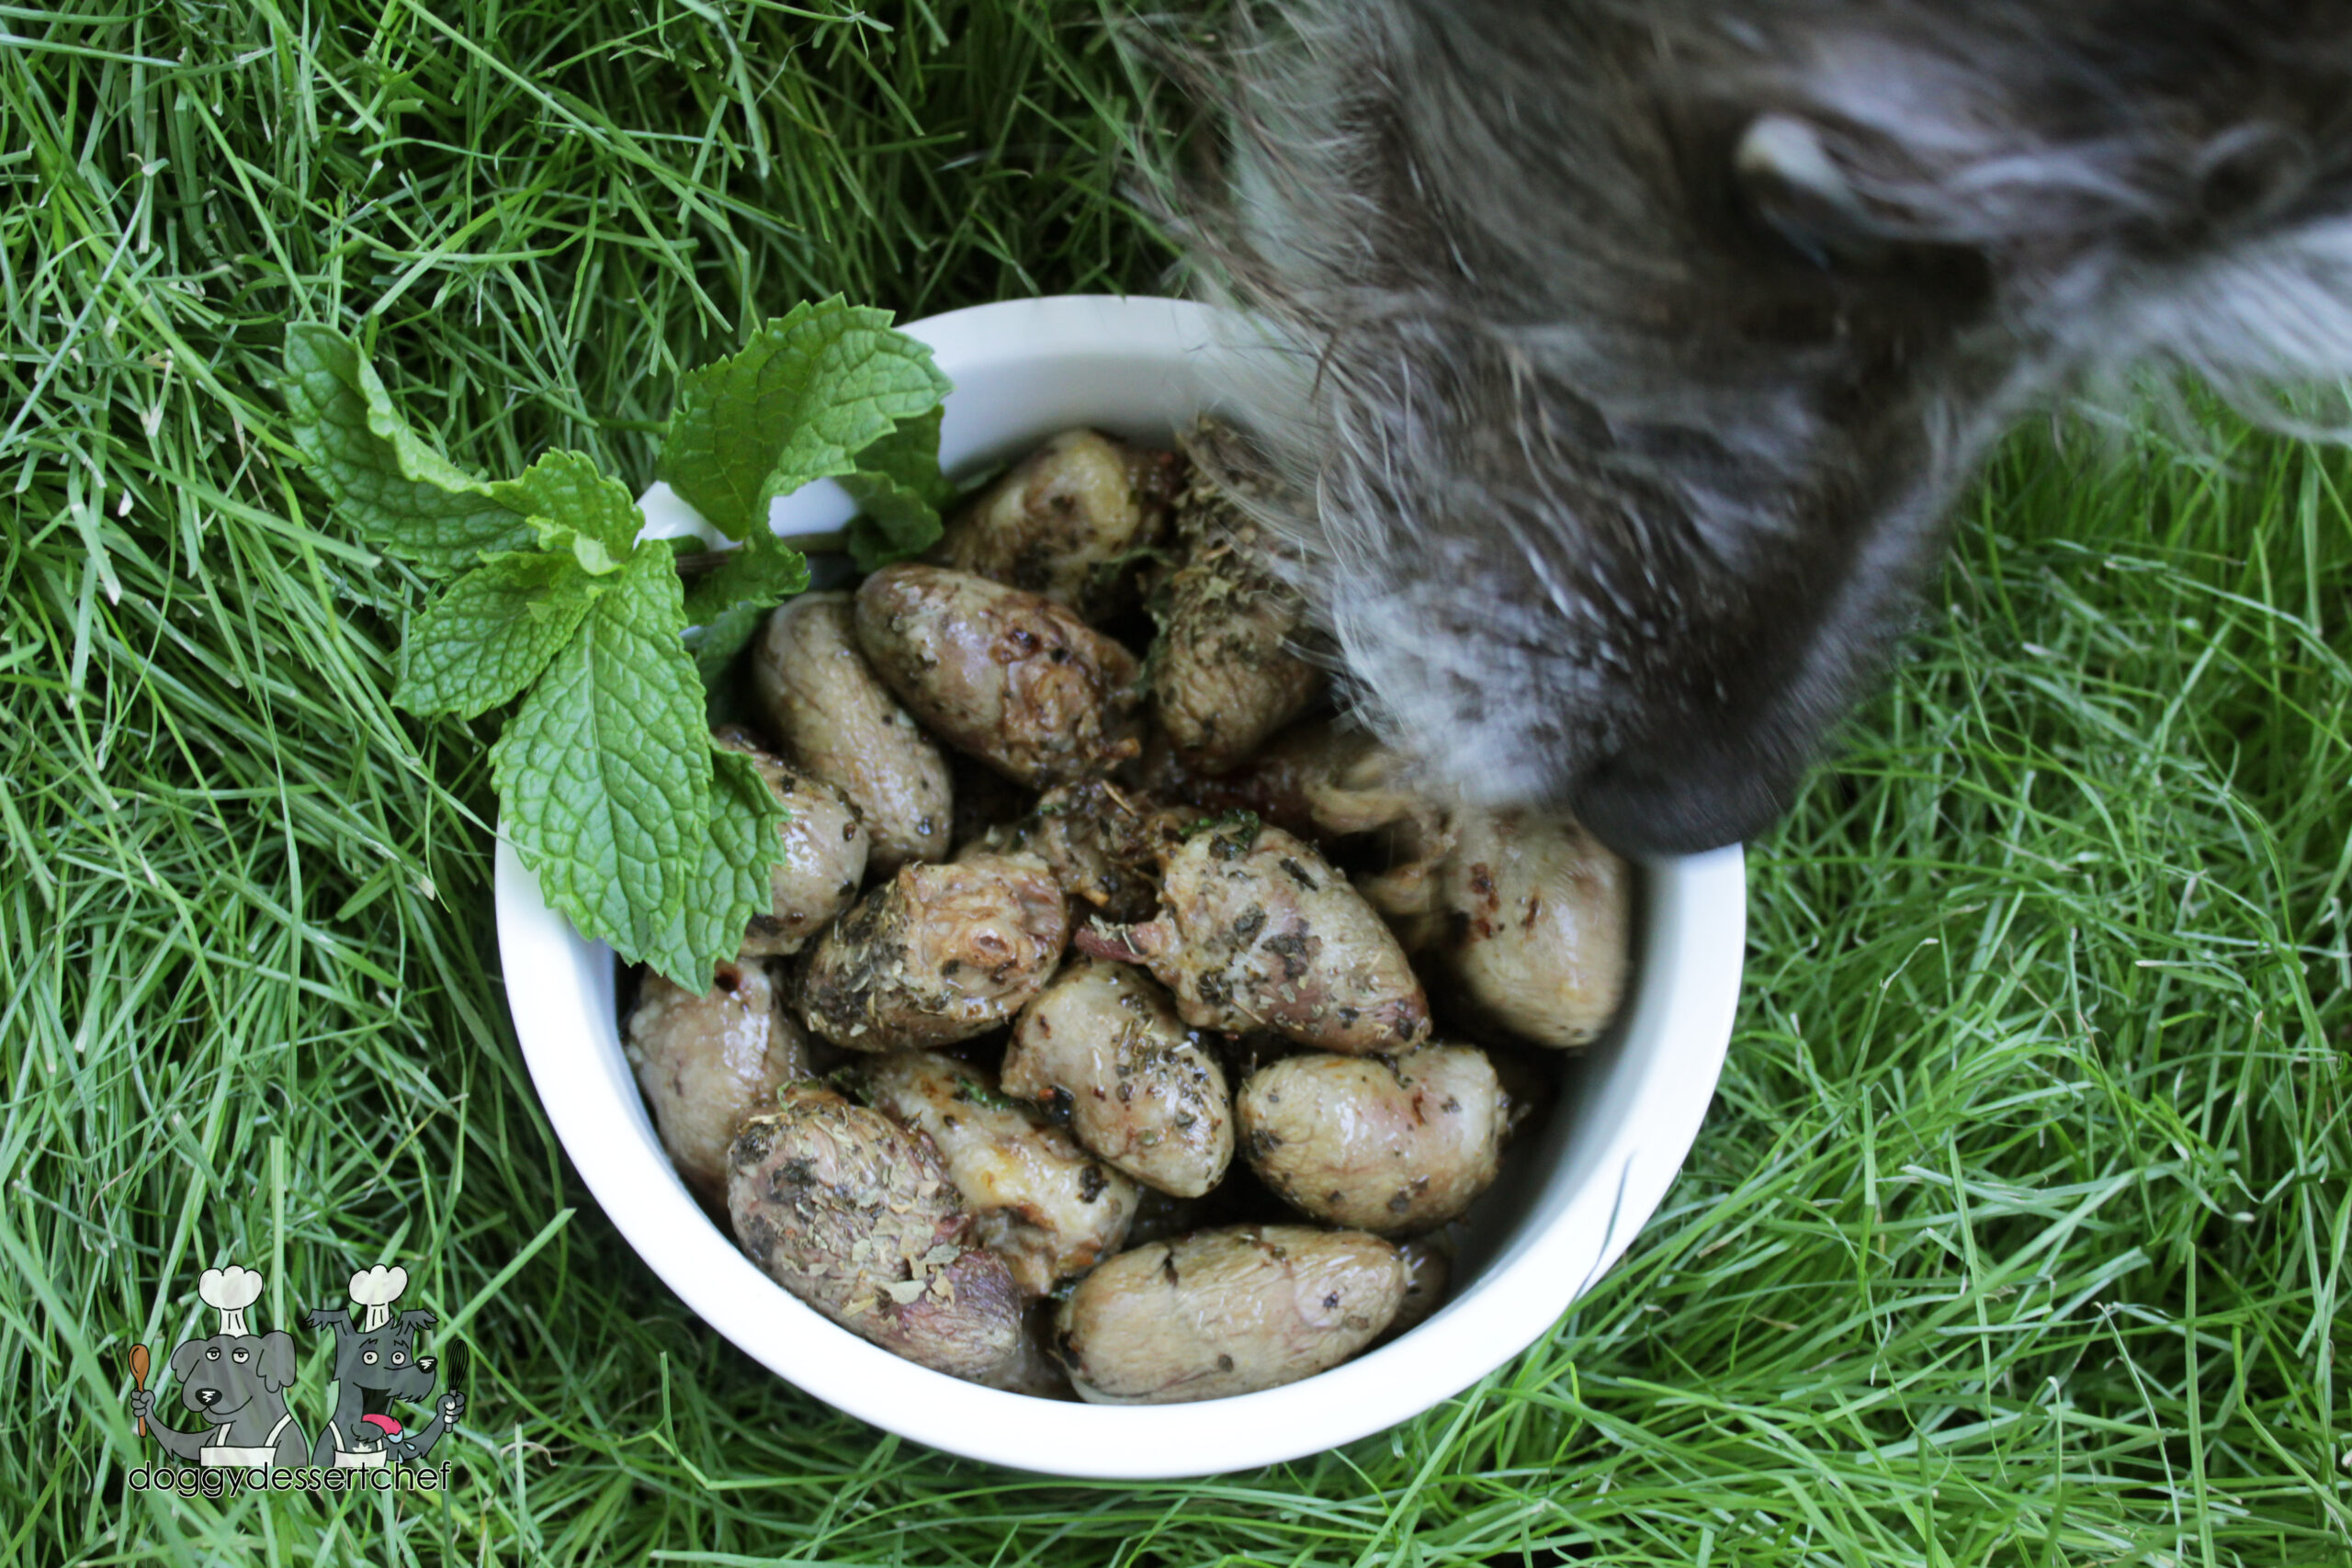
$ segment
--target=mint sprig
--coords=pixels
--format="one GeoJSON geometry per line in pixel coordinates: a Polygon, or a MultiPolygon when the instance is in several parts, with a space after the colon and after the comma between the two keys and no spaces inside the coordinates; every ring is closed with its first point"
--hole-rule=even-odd
{"type": "MultiPolygon", "coordinates": [[[[732,957],[741,946],[749,917],[772,907],[768,871],[787,812],[748,757],[720,748],[712,753],[714,770],[710,820],[703,836],[700,860],[676,922],[665,930],[648,961],[668,974],[683,964],[707,976],[715,957],[732,957]]],[[[696,687],[696,711],[701,714],[700,686],[696,687]]]]}
{"type": "Polygon", "coordinates": [[[457,571],[484,552],[519,549],[532,542],[526,519],[492,495],[489,486],[452,464],[407,430],[377,376],[348,340],[322,326],[300,322],[288,327],[283,389],[296,441],[310,471],[368,542],[437,572],[457,571]]]}
{"type": "Polygon", "coordinates": [[[410,428],[354,343],[321,324],[288,328],[284,389],[296,443],[311,473],[368,542],[453,582],[406,628],[394,701],[413,714],[472,718],[515,702],[491,754],[503,831],[539,879],[545,897],[583,933],[697,991],[738,948],[749,919],[765,908],[785,810],[747,759],[715,747],[705,723],[705,690],[748,641],[767,609],[809,585],[808,561],[765,528],[767,503],[818,477],[839,477],[862,487],[881,548],[920,550],[939,536],[938,412],[948,386],[923,345],[889,329],[888,314],[832,299],[771,320],[741,352],[686,376],[667,432],[663,470],[680,494],[730,537],[746,542],[685,594],[667,542],[640,540],[644,519],[629,492],[581,453],[551,450],[514,479],[488,481],[459,468],[410,428]]]}
{"type": "Polygon", "coordinates": [[[397,705],[419,716],[451,714],[469,720],[522,694],[572,637],[602,587],[566,557],[539,551],[493,555],[459,580],[410,626],[401,649],[401,673],[392,697],[397,705]]]}
{"type": "Polygon", "coordinates": [[[662,475],[686,502],[729,538],[741,540],[766,518],[769,502],[816,479],[854,474],[859,455],[908,422],[921,419],[939,406],[950,386],[925,345],[890,330],[888,311],[847,305],[839,299],[803,304],[768,324],[741,352],[683,376],[662,464],[662,475]]]}
{"type": "Polygon", "coordinates": [[[704,724],[701,686],[678,640],[685,626],[680,584],[667,553],[647,550],[631,557],[524,698],[492,750],[493,777],[501,800],[501,829],[538,876],[545,896],[583,931],[658,966],[670,925],[681,918],[700,873],[711,818],[712,750],[704,724]]]}
{"type": "Polygon", "coordinates": [[[855,470],[841,481],[862,509],[862,515],[850,523],[845,543],[861,571],[920,556],[940,538],[943,529],[940,513],[955,491],[941,471],[938,457],[942,410],[935,408],[927,415],[902,423],[893,434],[876,442],[859,456],[855,470]]]}
{"type": "Polygon", "coordinates": [[[748,644],[770,607],[806,590],[811,581],[807,558],[764,533],[757,533],[698,583],[687,599],[687,616],[696,628],[687,639],[707,690],[716,687],[742,649],[748,644]]]}
{"type": "Polygon", "coordinates": [[[597,473],[592,458],[577,452],[556,450],[545,454],[516,479],[491,485],[490,493],[504,505],[526,515],[543,550],[569,553],[582,570],[594,577],[616,571],[635,548],[644,516],[626,487],[597,473]]]}

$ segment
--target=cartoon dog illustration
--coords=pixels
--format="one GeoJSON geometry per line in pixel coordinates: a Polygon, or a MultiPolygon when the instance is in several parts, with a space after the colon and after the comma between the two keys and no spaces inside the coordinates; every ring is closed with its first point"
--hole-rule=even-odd
{"type": "Polygon", "coordinates": [[[154,1413],[157,1394],[141,1388],[129,1395],[130,1407],[168,1454],[203,1466],[232,1468],[297,1466],[304,1463],[311,1449],[284,1396],[297,1371],[293,1342],[282,1330],[256,1336],[249,1331],[244,1313],[262,1294],[263,1278],[256,1272],[233,1265],[204,1271],[198,1286],[202,1300],[220,1312],[220,1332],[209,1337],[184,1342],[173,1351],[168,1364],[180,1381],[180,1403],[200,1418],[201,1428],[186,1432],[164,1424],[154,1413]]]}
{"type": "Polygon", "coordinates": [[[389,1462],[420,1463],[463,1411],[466,1402],[462,1393],[451,1389],[432,1399],[437,1376],[436,1358],[417,1353],[417,1332],[436,1321],[429,1311],[411,1310],[393,1317],[390,1307],[408,1283],[404,1268],[379,1266],[352,1276],[349,1293],[365,1310],[356,1328],[344,1308],[321,1308],[307,1315],[311,1327],[335,1330],[334,1372],[339,1393],[333,1417],[321,1432],[311,1458],[311,1464],[353,1469],[375,1468],[389,1462]],[[434,1403],[434,1416],[413,1434],[389,1409],[394,1402],[434,1403]]]}

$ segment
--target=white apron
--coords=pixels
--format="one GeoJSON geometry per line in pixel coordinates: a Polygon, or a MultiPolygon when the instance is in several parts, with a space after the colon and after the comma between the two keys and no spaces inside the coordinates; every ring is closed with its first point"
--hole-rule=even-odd
{"type": "Polygon", "coordinates": [[[246,1447],[228,1446],[206,1446],[199,1450],[198,1461],[201,1466],[242,1469],[257,1468],[266,1469],[274,1466],[277,1438],[293,1418],[289,1410],[271,1429],[265,1445],[246,1447]]]}
{"type": "Polygon", "coordinates": [[[337,1424],[330,1422],[328,1431],[331,1436],[334,1467],[346,1470],[379,1469],[387,1462],[387,1450],[381,1447],[357,1452],[348,1452],[343,1447],[341,1431],[337,1424]]]}

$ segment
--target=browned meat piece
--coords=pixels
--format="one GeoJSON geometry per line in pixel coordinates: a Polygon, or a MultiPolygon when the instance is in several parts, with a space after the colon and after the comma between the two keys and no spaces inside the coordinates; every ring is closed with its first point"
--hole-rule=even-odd
{"type": "Polygon", "coordinates": [[[976,1222],[972,1236],[1005,1259],[1018,1286],[1029,1295],[1043,1296],[1060,1280],[1090,1269],[1123,1247],[1138,1200],[1136,1186],[1035,1111],[1001,1095],[989,1075],[967,1064],[928,1052],[909,1050],[863,1063],[856,1079],[871,1104],[932,1137],[976,1222]]]}
{"type": "Polygon", "coordinates": [[[811,593],[789,601],[770,615],[754,646],[752,666],[754,692],[769,734],[801,769],[839,792],[859,814],[871,839],[870,868],[887,875],[910,860],[941,860],[948,852],[953,809],[952,784],[944,755],[884,686],[857,646],[853,597],[845,593],[811,593]]]}
{"type": "Polygon", "coordinates": [[[730,724],[713,731],[718,744],[749,757],[789,816],[778,830],[782,857],[770,866],[771,911],[752,917],[739,957],[786,956],[798,952],[811,935],[850,905],[865,874],[870,840],[858,817],[834,789],[797,771],[763,748],[747,728],[730,724]]]}
{"type": "Polygon", "coordinates": [[[1424,926],[1423,961],[1458,987],[1465,1014],[1534,1044],[1565,1049],[1587,1045],[1605,1030],[1620,1005],[1628,975],[1633,875],[1630,866],[1568,819],[1523,813],[1464,811],[1452,819],[1452,846],[1438,873],[1437,917],[1424,926]]]}
{"type": "Polygon", "coordinates": [[[1498,1174],[1502,1126],[1501,1093],[1495,1072],[1483,1053],[1472,1047],[1432,1044],[1391,1056],[1345,1057],[1310,1051],[1271,1064],[1246,1081],[1235,1100],[1241,1145],[1253,1171],[1295,1209],[1325,1223],[1396,1236],[1426,1230],[1457,1218],[1498,1174]]]}
{"type": "Polygon", "coordinates": [[[1040,787],[1102,776],[1137,749],[1131,715],[1138,699],[1136,660],[1124,647],[1090,628],[1064,605],[973,575],[904,562],[872,574],[857,592],[856,628],[865,654],[888,685],[935,734],[1022,784],[1040,787]]]}
{"type": "Polygon", "coordinates": [[[698,996],[647,970],[623,1031],[625,1052],[633,1065],[666,1151],[688,1186],[715,1204],[725,1200],[728,1148],[743,1119],[772,1108],[778,1085],[808,1076],[806,1040],[768,971],[758,964],[721,963],[711,991],[698,996]]]}
{"type": "Polygon", "coordinates": [[[1371,1342],[1395,1315],[1404,1290],[1403,1269],[1394,1247],[1373,1235],[1293,1226],[1238,1226],[1133,1248],[1083,1279],[1057,1312],[1054,1347],[1083,1400],[1110,1404],[1165,1404],[1227,1397],[1293,1382],[1341,1362],[1371,1342]]]}
{"type": "Polygon", "coordinates": [[[1023,1302],[1001,1258],[968,1240],[973,1223],[930,1140],[819,1085],[790,1085],[779,1095],[777,1111],[747,1121],[731,1146],[728,1205],[738,1244],[777,1282],[832,1321],[903,1357],[951,1375],[982,1382],[1001,1374],[1019,1354],[1023,1302]]]}
{"type": "Polygon", "coordinates": [[[800,993],[803,1016],[809,1029],[840,1045],[865,1053],[944,1045],[973,1037],[1009,1021],[1050,977],[1059,962],[1069,931],[1060,887],[1046,871],[1002,857],[979,857],[956,863],[903,865],[891,881],[871,891],[819,939],[808,958],[800,993]]]}
{"type": "Polygon", "coordinates": [[[1066,1113],[1078,1142],[1136,1179],[1168,1193],[1194,1198],[1209,1191],[1223,1175],[1235,1147],[1230,1094],[1221,1065],[1178,1017],[1165,992],[1137,967],[1077,957],[1022,1012],[1000,1075],[1004,1092],[1066,1113]]]}
{"type": "Polygon", "coordinates": [[[1166,854],[1162,870],[1162,907],[1158,919],[1141,925],[1080,931],[1079,944],[1095,955],[1142,962],[1174,993],[1179,1013],[1189,1025],[1237,1032],[1265,1026],[1303,1043],[1351,1054],[1402,1049],[1428,1030],[1428,1000],[1388,928],[1340,874],[1301,840],[1245,816],[1197,828],[1166,854]]]}
{"type": "Polygon", "coordinates": [[[1382,914],[1402,918],[1428,914],[1438,903],[1437,873],[1452,846],[1448,814],[1409,760],[1387,748],[1364,730],[1338,721],[1311,721],[1293,728],[1233,769],[1216,776],[1188,770],[1162,737],[1155,739],[1136,772],[1139,786],[1213,810],[1243,810],[1326,848],[1358,835],[1374,834],[1386,848],[1388,863],[1379,874],[1358,877],[1356,888],[1382,914]]]}
{"type": "Polygon", "coordinates": [[[1134,590],[1130,558],[1156,544],[1164,530],[1182,461],[1174,453],[1144,451],[1088,430],[1072,430],[1049,439],[981,495],[968,510],[951,521],[932,558],[939,564],[1053,599],[1092,623],[1114,610],[1134,590]]]}
{"type": "Polygon", "coordinates": [[[1322,672],[1298,651],[1308,627],[1305,600],[1279,573],[1279,547],[1198,469],[1175,503],[1180,561],[1152,597],[1160,633],[1150,660],[1151,694],[1157,718],[1190,767],[1213,774],[1233,768],[1317,701],[1323,690],[1322,672]]]}
{"type": "Polygon", "coordinates": [[[1030,857],[1051,872],[1066,892],[1114,920],[1146,919],[1158,905],[1159,856],[1188,820],[1187,814],[1108,783],[1099,782],[1048,790],[1038,799],[1035,810],[1016,821],[996,827],[974,841],[969,853],[992,852],[1030,857]]]}

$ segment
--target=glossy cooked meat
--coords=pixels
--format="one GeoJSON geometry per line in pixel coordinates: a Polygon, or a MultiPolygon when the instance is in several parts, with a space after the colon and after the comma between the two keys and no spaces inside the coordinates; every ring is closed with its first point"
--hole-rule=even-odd
{"type": "Polygon", "coordinates": [[[1633,879],[1630,866],[1568,818],[1516,812],[1464,811],[1452,820],[1453,843],[1439,874],[1438,918],[1427,958],[1458,987],[1465,1012],[1530,1043],[1559,1049],[1588,1045],[1606,1029],[1622,1001],[1629,967],[1633,879]]]}
{"type": "Polygon", "coordinates": [[[1143,925],[1081,931],[1079,943],[1091,953],[1144,963],[1174,995],[1180,1015],[1189,1024],[1237,1033],[1265,1026],[1302,1043],[1352,1054],[1404,1048],[1428,1031],[1428,999],[1389,930],[1340,873],[1306,842],[1246,815],[1197,828],[1169,851],[1163,862],[1161,913],[1143,925]]]}
{"type": "Polygon", "coordinates": [[[823,933],[810,952],[800,987],[803,1016],[809,1029],[837,1044],[863,1052],[886,1052],[943,1045],[971,1038],[1009,1021],[1049,978],[1059,963],[1069,931],[1066,907],[1059,886],[1045,870],[1001,856],[978,856],[950,863],[910,863],[869,893],[823,933]]]}
{"type": "Polygon", "coordinates": [[[1207,1192],[1224,1174],[1235,1148],[1231,1097],[1222,1066],[1194,1032],[1182,1023],[1165,992],[1137,966],[1075,957],[1021,1013],[1000,1073],[1002,1090],[1065,1115],[1079,1143],[1137,1180],[1175,1196],[1196,1197],[1207,1192]]]}
{"type": "Polygon", "coordinates": [[[1295,725],[1224,774],[1196,780],[1204,802],[1250,809],[1302,836],[1329,840],[1375,830],[1409,819],[1434,824],[1438,810],[1418,786],[1417,773],[1410,761],[1354,724],[1340,720],[1316,720],[1295,725]]]}
{"type": "Polygon", "coordinates": [[[1001,1258],[969,1241],[973,1222],[929,1139],[818,1084],[798,1082],[781,1091],[776,1111],[747,1121],[730,1148],[728,1208],[738,1243],[775,1281],[831,1320],[911,1361],[977,1382],[1001,1374],[1018,1356],[1023,1303],[1001,1258]]]}
{"type": "Polygon", "coordinates": [[[1133,1248],[1089,1274],[1059,1306],[1053,1346],[1081,1398],[1097,1404],[1165,1404],[1227,1397],[1292,1382],[1336,1365],[1370,1343],[1392,1320],[1404,1292],[1404,1272],[1395,1247],[1373,1235],[1295,1226],[1242,1225],[1133,1248]]]}
{"type": "Polygon", "coordinates": [[[1119,570],[1130,558],[1156,544],[1164,529],[1181,461],[1174,453],[1145,451],[1081,428],[1050,437],[984,492],[968,510],[950,521],[932,558],[939,564],[1053,599],[1092,623],[1115,608],[1132,589],[1131,575],[1119,570]]]}
{"type": "Polygon", "coordinates": [[[856,593],[856,628],[862,649],[889,689],[936,735],[1021,784],[1039,788],[1102,776],[1138,749],[1132,715],[1138,699],[1136,660],[1123,646],[1087,626],[1071,610],[1038,595],[1001,586],[976,575],[904,562],[871,574],[856,593]]]}
{"type": "Polygon", "coordinates": [[[1383,871],[1354,879],[1357,889],[1375,908],[1391,917],[1413,917],[1431,912],[1439,900],[1438,872],[1452,844],[1446,812],[1411,761],[1362,729],[1339,720],[1322,720],[1296,725],[1232,769],[1216,776],[1193,771],[1164,743],[1148,751],[1139,770],[1143,785],[1213,810],[1245,810],[1322,847],[1370,833],[1387,850],[1383,871]]]}
{"type": "Polygon", "coordinates": [[[1271,1064],[1249,1077],[1236,1098],[1236,1112],[1242,1150],[1259,1178],[1300,1212],[1329,1224],[1397,1236],[1426,1230],[1457,1218],[1498,1174],[1503,1119],[1499,1083],[1485,1054],[1472,1047],[1430,1044],[1393,1055],[1348,1057],[1310,1051],[1271,1064]]]}
{"type": "Polygon", "coordinates": [[[1014,821],[999,825],[974,840],[970,852],[998,852],[1033,857],[1052,873],[1066,893],[1100,911],[1107,919],[1129,921],[1146,919],[1158,905],[1159,857],[1186,824],[1199,816],[1163,807],[1150,797],[1105,781],[1051,789],[1038,797],[1035,810],[1014,821]]]}
{"type": "Polygon", "coordinates": [[[772,1107],[778,1086],[808,1076],[806,1039],[769,972],[756,962],[718,964],[712,990],[697,996],[647,969],[622,1032],[626,1055],[633,1065],[665,1150],[686,1184],[711,1202],[724,1201],[729,1147],[742,1120],[772,1107]]]}
{"type": "Polygon", "coordinates": [[[850,905],[865,874],[870,844],[868,836],[857,815],[834,789],[797,771],[762,746],[747,728],[729,724],[713,731],[718,744],[749,757],[788,815],[779,829],[780,858],[770,866],[771,910],[752,918],[740,955],[748,958],[787,955],[798,952],[811,935],[850,905]]]}
{"type": "Polygon", "coordinates": [[[878,1057],[860,1065],[855,1081],[872,1105],[931,1137],[975,1222],[973,1237],[1004,1258],[1017,1285],[1029,1295],[1043,1296],[1060,1280],[1091,1268],[1123,1246],[1137,1201],[1136,1186],[1038,1113],[1001,1093],[989,1075],[966,1063],[930,1052],[907,1051],[878,1057]]]}
{"type": "Polygon", "coordinates": [[[910,860],[941,860],[947,852],[954,812],[952,782],[944,754],[885,687],[857,646],[853,597],[846,593],[811,593],[791,600],[770,615],[753,646],[752,671],[754,694],[768,733],[801,769],[840,793],[858,813],[871,839],[870,869],[886,875],[910,860]]]}
{"type": "Polygon", "coordinates": [[[1160,633],[1151,660],[1150,688],[1155,716],[1188,765],[1211,774],[1229,770],[1315,703],[1323,691],[1322,672],[1297,651],[1308,626],[1306,601],[1276,571],[1276,546],[1206,476],[1196,472],[1175,504],[1180,562],[1153,596],[1160,633]]]}

